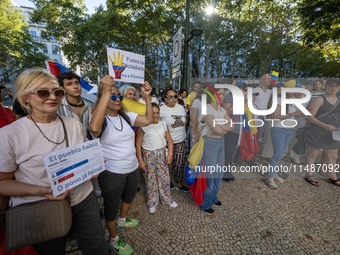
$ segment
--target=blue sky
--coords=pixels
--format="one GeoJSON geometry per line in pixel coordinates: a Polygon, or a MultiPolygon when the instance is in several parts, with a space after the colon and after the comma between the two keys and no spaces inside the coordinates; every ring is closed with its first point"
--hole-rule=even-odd
{"type": "MultiPolygon", "coordinates": [[[[95,11],[94,8],[94,7],[98,7],[101,3],[104,6],[106,6],[106,0],[84,0],[85,3],[89,12],[89,13],[93,13],[95,11]]],[[[34,7],[33,3],[28,0],[14,0],[14,2],[18,4],[18,5],[30,7],[34,7]]]]}

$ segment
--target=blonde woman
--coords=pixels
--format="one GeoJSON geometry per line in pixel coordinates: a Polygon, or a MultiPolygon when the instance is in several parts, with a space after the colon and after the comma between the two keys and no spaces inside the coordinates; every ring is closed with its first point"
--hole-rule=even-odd
{"type": "MultiPolygon", "coordinates": [[[[15,206],[46,199],[60,200],[69,195],[73,214],[72,232],[82,253],[90,255],[95,254],[107,254],[108,252],[104,236],[104,231],[101,225],[97,200],[90,181],[85,182],[74,188],[71,192],[67,191],[57,197],[53,196],[44,164],[43,157],[48,153],[65,148],[67,138],[70,146],[78,145],[86,140],[81,123],[73,118],[61,117],[56,114],[62,99],[65,95],[65,91],[60,87],[55,77],[43,69],[32,69],[24,72],[17,79],[15,87],[16,95],[20,104],[26,109],[29,114],[7,126],[0,129],[1,137],[7,137],[0,140],[0,194],[11,197],[10,205],[15,206]]],[[[66,236],[33,245],[39,254],[60,255],[65,254],[66,236]]]]}

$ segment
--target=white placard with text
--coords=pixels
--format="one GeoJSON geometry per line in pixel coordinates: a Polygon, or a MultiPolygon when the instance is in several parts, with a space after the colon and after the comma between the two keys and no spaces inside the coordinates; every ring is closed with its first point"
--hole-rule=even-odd
{"type": "Polygon", "coordinates": [[[68,190],[75,187],[84,182],[90,179],[94,176],[105,170],[103,155],[100,140],[97,139],[89,141],[80,144],[50,153],[44,156],[44,162],[50,183],[54,196],[58,196],[68,190]]]}

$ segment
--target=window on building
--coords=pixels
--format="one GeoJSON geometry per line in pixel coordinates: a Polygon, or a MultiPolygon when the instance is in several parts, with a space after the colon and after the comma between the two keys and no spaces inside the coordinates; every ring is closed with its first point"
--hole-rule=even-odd
{"type": "Polygon", "coordinates": [[[48,37],[45,31],[41,31],[41,36],[42,40],[48,40],[48,37]]]}
{"type": "Polygon", "coordinates": [[[54,54],[58,54],[58,46],[54,45],[52,45],[52,53],[54,54]]]}
{"type": "Polygon", "coordinates": [[[42,47],[43,53],[48,54],[48,49],[47,45],[43,45],[42,47]]]}
{"type": "Polygon", "coordinates": [[[34,39],[38,39],[38,37],[36,31],[31,31],[33,30],[29,31],[32,38],[34,39]]]}

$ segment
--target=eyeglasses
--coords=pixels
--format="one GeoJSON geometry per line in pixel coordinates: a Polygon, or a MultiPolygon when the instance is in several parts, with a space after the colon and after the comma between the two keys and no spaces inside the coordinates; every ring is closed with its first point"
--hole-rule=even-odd
{"type": "Polygon", "coordinates": [[[35,94],[42,99],[48,99],[51,95],[52,94],[58,99],[63,98],[65,95],[65,91],[63,89],[59,88],[53,89],[53,90],[45,88],[41,88],[31,92],[29,93],[35,94]]]}
{"type": "Polygon", "coordinates": [[[117,101],[117,97],[120,101],[123,101],[124,97],[120,95],[121,96],[111,95],[110,99],[113,101],[117,101]]]}
{"type": "Polygon", "coordinates": [[[169,99],[177,99],[178,97],[178,95],[171,95],[166,97],[169,99]]]}

